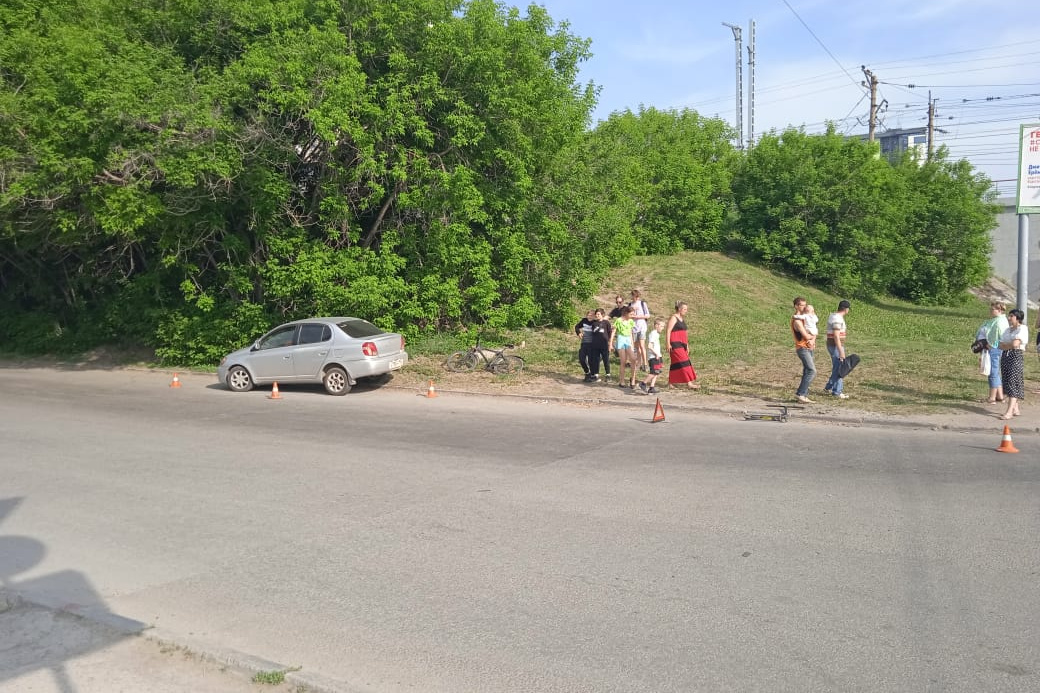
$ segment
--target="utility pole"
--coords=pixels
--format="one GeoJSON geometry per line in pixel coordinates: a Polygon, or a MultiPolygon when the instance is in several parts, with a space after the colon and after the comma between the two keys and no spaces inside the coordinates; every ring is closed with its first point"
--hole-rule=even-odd
{"type": "Polygon", "coordinates": [[[755,114],[754,110],[755,96],[755,23],[752,18],[749,22],[748,70],[749,71],[748,106],[748,129],[747,146],[749,149],[753,146],[754,138],[754,120],[755,114]]]}
{"type": "Polygon", "coordinates": [[[932,160],[934,146],[935,116],[935,102],[932,98],[930,89],[929,91],[928,98],[928,116],[927,139],[927,162],[932,160]]]}
{"type": "Polygon", "coordinates": [[[739,26],[723,22],[721,23],[731,29],[734,37],[736,49],[736,114],[737,148],[743,150],[743,106],[742,93],[743,89],[742,78],[742,63],[743,55],[741,34],[742,30],[739,26]]]}
{"type": "Polygon", "coordinates": [[[878,80],[876,76],[864,66],[860,66],[867,80],[861,84],[864,86],[869,87],[871,100],[870,106],[868,130],[868,142],[875,142],[875,132],[876,128],[878,107],[877,100],[877,92],[878,80]]]}

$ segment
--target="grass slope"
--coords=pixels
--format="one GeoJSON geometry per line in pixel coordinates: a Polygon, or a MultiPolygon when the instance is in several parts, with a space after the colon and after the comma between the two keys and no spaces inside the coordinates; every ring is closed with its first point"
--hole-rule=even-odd
{"type": "MultiPolygon", "coordinates": [[[[801,372],[789,328],[793,297],[801,295],[816,307],[822,332],[828,315],[842,298],[722,254],[686,252],[676,256],[643,256],[610,274],[593,302],[578,309],[613,306],[613,296],[639,288],[654,314],[667,318],[676,300],[687,301],[692,359],[706,395],[736,395],[791,402],[801,372]]],[[[970,406],[989,392],[984,378],[977,374],[978,358],[968,350],[977,328],[989,315],[987,304],[979,299],[958,307],[923,307],[888,298],[874,301],[853,300],[849,316],[848,352],[861,355],[862,363],[846,381],[846,390],[857,408],[888,412],[950,410],[970,406]]],[[[527,342],[521,353],[529,363],[522,379],[546,378],[561,382],[581,375],[575,358],[577,340],[567,331],[537,330],[509,337],[527,342]]],[[[452,348],[424,341],[410,346],[417,357],[411,369],[414,376],[444,379],[443,358],[452,348]]],[[[820,398],[831,368],[822,333],[816,351],[818,373],[809,396],[820,398]]],[[[519,385],[485,374],[504,389],[519,385]]]]}
{"type": "MultiPolygon", "coordinates": [[[[690,306],[688,323],[693,361],[700,377],[714,390],[782,399],[792,397],[800,372],[789,327],[793,298],[800,294],[816,307],[823,333],[827,316],[843,297],[830,294],[719,253],[684,253],[675,257],[642,257],[609,277],[609,290],[639,288],[658,313],[667,315],[676,300],[685,300],[690,306]]],[[[870,301],[854,300],[847,321],[849,328],[847,352],[859,354],[864,361],[846,381],[846,390],[860,406],[889,411],[909,406],[916,410],[962,404],[987,393],[983,378],[977,374],[977,359],[968,348],[980,323],[990,316],[985,302],[976,300],[959,307],[922,307],[893,299],[870,301]]],[[[821,396],[831,365],[821,333],[816,355],[818,374],[811,391],[821,396]]]]}

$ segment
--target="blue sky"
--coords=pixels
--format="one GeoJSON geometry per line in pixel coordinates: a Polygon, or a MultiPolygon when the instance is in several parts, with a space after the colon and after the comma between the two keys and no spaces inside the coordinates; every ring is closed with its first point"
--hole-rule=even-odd
{"type": "Polygon", "coordinates": [[[870,0],[731,0],[724,2],[665,0],[544,0],[540,3],[557,22],[568,21],[571,33],[591,40],[593,57],[582,67],[581,81],[593,81],[602,88],[596,120],[605,118],[613,111],[650,106],[661,109],[688,108],[735,123],[735,40],[725,22],[742,27],[745,139],[748,131],[748,68],[749,22],[755,20],[755,135],[794,124],[812,132],[823,131],[825,120],[837,121],[839,133],[865,133],[870,102],[861,67],[865,65],[880,80],[879,100],[887,101],[879,115],[879,129],[926,127],[929,89],[937,107],[937,144],[946,144],[956,158],[966,158],[994,180],[1011,179],[997,184],[1002,194],[1014,194],[1017,171],[1019,123],[1040,123],[1040,11],[1027,0],[870,0]]]}

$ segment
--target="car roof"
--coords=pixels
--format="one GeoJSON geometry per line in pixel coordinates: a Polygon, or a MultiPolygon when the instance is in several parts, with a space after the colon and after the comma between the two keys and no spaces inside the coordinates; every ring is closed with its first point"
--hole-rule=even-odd
{"type": "Polygon", "coordinates": [[[312,318],[300,319],[285,323],[282,324],[287,325],[293,325],[303,323],[315,323],[313,322],[332,324],[337,324],[344,321],[355,320],[362,320],[364,319],[353,317],[314,317],[312,318]]]}

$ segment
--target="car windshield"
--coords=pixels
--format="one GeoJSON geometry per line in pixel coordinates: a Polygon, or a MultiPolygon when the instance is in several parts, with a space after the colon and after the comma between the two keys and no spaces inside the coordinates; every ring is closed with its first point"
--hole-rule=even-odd
{"type": "Polygon", "coordinates": [[[359,338],[370,337],[384,334],[384,331],[372,324],[364,320],[358,319],[352,319],[338,323],[338,327],[349,336],[353,338],[359,338]]]}

